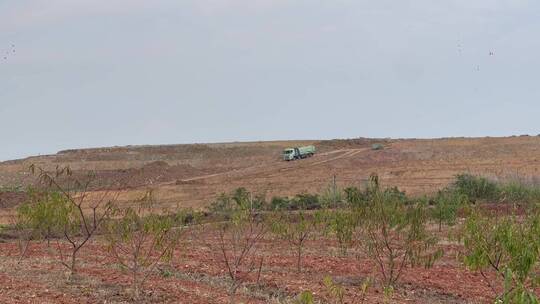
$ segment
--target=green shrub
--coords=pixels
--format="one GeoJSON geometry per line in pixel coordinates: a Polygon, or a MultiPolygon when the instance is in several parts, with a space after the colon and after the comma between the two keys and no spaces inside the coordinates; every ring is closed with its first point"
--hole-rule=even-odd
{"type": "Polygon", "coordinates": [[[348,187],[344,189],[346,200],[346,201],[349,205],[354,206],[358,206],[366,201],[366,195],[359,188],[355,187],[348,187]]]}
{"type": "Polygon", "coordinates": [[[468,203],[468,198],[467,196],[456,191],[443,190],[438,192],[436,196],[432,201],[434,205],[432,209],[430,209],[432,218],[437,221],[439,227],[439,231],[442,231],[442,225],[445,224],[451,226],[455,224],[459,209],[468,203]]]}
{"type": "Polygon", "coordinates": [[[461,174],[456,176],[456,181],[448,188],[462,195],[466,195],[470,200],[474,202],[478,200],[489,201],[515,203],[540,203],[540,186],[532,184],[528,184],[519,180],[513,180],[506,182],[498,182],[492,181],[484,177],[467,174],[461,174]]]}
{"type": "Polygon", "coordinates": [[[464,245],[463,260],[466,266],[472,270],[479,271],[497,296],[497,303],[538,303],[534,290],[540,280],[540,275],[538,274],[540,243],[538,236],[540,232],[540,217],[537,213],[524,220],[513,217],[496,218],[484,216],[475,211],[466,221],[461,235],[464,245]],[[499,281],[499,285],[505,286],[502,295],[495,287],[494,281],[499,281]],[[484,272],[489,269],[497,273],[495,277],[489,277],[484,272]]]}
{"type": "Polygon", "coordinates": [[[340,304],[344,304],[345,296],[346,289],[341,285],[334,282],[330,276],[326,276],[323,280],[323,283],[330,298],[334,299],[333,303],[340,304]]]}
{"type": "Polygon", "coordinates": [[[236,204],[234,204],[232,199],[229,195],[225,193],[221,193],[210,205],[209,207],[209,211],[213,213],[227,213],[231,212],[236,208],[236,204]]]}
{"type": "Polygon", "coordinates": [[[328,217],[327,222],[329,229],[335,236],[339,246],[342,255],[346,255],[348,248],[352,245],[353,241],[354,234],[357,224],[357,218],[355,213],[349,210],[337,210],[329,213],[328,217]]]}
{"type": "Polygon", "coordinates": [[[320,201],[322,206],[326,208],[335,208],[339,206],[343,203],[343,199],[341,190],[335,185],[333,184],[329,184],[323,191],[320,196],[320,201]]]}
{"type": "Polygon", "coordinates": [[[268,209],[268,208],[265,195],[261,194],[257,194],[259,195],[255,195],[252,199],[252,208],[256,210],[263,210],[268,209]]]}
{"type": "Polygon", "coordinates": [[[520,181],[509,181],[511,182],[504,183],[499,186],[500,190],[500,202],[523,203],[540,203],[540,186],[530,184],[530,185],[520,181]]]}
{"type": "Polygon", "coordinates": [[[173,217],[173,223],[175,227],[188,225],[197,224],[201,223],[206,214],[205,213],[200,211],[196,211],[190,208],[187,209],[180,209],[175,213],[171,215],[169,215],[173,217]]]}
{"type": "Polygon", "coordinates": [[[243,187],[241,187],[234,190],[231,195],[234,202],[239,206],[243,204],[247,204],[250,200],[250,196],[251,196],[250,192],[245,188],[243,187]]]}
{"type": "Polygon", "coordinates": [[[314,304],[315,302],[313,294],[309,291],[305,291],[298,295],[298,296],[294,302],[296,304],[314,304]]]}
{"type": "Polygon", "coordinates": [[[69,225],[71,220],[76,217],[74,213],[75,209],[65,197],[57,192],[49,192],[40,193],[33,191],[29,191],[30,200],[22,205],[17,210],[18,224],[22,225],[26,228],[31,230],[34,237],[47,240],[48,244],[52,237],[57,236],[63,233],[65,227],[69,225]]]}
{"type": "Polygon", "coordinates": [[[302,193],[295,196],[289,203],[289,210],[313,210],[321,208],[321,204],[319,200],[319,196],[315,194],[302,193]]]}
{"type": "Polygon", "coordinates": [[[270,206],[270,210],[275,210],[273,211],[282,210],[287,210],[289,206],[289,200],[288,198],[280,197],[276,196],[271,199],[270,206]]]}
{"type": "Polygon", "coordinates": [[[500,195],[502,201],[517,202],[524,202],[529,200],[530,196],[530,189],[523,184],[518,182],[512,181],[513,182],[506,183],[500,187],[500,195]]]}
{"type": "Polygon", "coordinates": [[[396,200],[402,202],[400,203],[407,204],[409,201],[409,199],[404,191],[399,190],[397,187],[389,187],[391,188],[387,188],[384,190],[384,194],[389,196],[396,200]]]}
{"type": "Polygon", "coordinates": [[[491,181],[484,177],[476,176],[468,174],[461,174],[456,176],[456,179],[452,186],[452,188],[460,194],[465,195],[470,199],[474,201],[479,200],[497,200],[499,197],[499,189],[497,183],[491,181]]]}
{"type": "Polygon", "coordinates": [[[262,210],[266,208],[266,201],[264,195],[254,195],[245,188],[241,187],[236,189],[229,194],[225,193],[221,193],[209,206],[209,211],[215,213],[229,214],[233,212],[239,208],[243,205],[249,205],[254,210],[262,210]]]}

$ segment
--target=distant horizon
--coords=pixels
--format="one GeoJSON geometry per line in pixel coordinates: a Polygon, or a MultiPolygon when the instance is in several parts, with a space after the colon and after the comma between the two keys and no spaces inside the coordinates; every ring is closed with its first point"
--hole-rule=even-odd
{"type": "Polygon", "coordinates": [[[372,140],[433,140],[456,139],[470,139],[499,138],[533,137],[539,137],[540,133],[538,134],[519,134],[495,136],[454,136],[432,137],[353,137],[313,139],[280,139],[258,140],[226,141],[192,142],[167,143],[145,144],[130,144],[122,145],[100,146],[75,147],[71,148],[63,148],[52,152],[35,154],[9,159],[0,159],[0,163],[5,162],[20,160],[33,157],[49,156],[53,156],[63,152],[75,150],[114,149],[117,148],[134,148],[153,147],[166,146],[189,145],[195,145],[232,144],[256,143],[263,142],[267,143],[274,142],[284,142],[289,141],[293,142],[308,141],[320,141],[343,140],[365,139],[372,140]]]}

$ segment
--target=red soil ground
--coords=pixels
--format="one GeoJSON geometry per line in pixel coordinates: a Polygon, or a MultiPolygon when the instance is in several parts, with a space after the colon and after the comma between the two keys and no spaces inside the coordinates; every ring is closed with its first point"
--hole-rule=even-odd
{"type": "MultiPolygon", "coordinates": [[[[32,244],[27,257],[18,264],[19,252],[14,240],[0,243],[0,303],[125,303],[130,301],[129,275],[120,269],[109,254],[103,241],[98,239],[82,250],[79,263],[80,271],[78,279],[69,282],[67,273],[44,243],[32,244]]],[[[343,285],[346,290],[346,303],[359,303],[360,292],[359,287],[365,278],[371,278],[376,282],[369,289],[365,303],[383,303],[385,299],[383,289],[379,282],[380,277],[375,264],[360,252],[351,249],[346,256],[339,255],[336,242],[327,238],[317,238],[307,242],[301,273],[296,272],[296,259],[292,250],[286,242],[269,237],[265,239],[257,253],[264,261],[258,285],[254,273],[248,277],[248,288],[241,288],[235,303],[290,303],[302,291],[311,290],[320,301],[328,301],[328,294],[323,282],[324,276],[331,276],[334,281],[343,285]]],[[[177,250],[171,263],[161,265],[159,269],[167,269],[169,276],[157,269],[146,284],[142,303],[229,303],[226,269],[218,245],[218,237],[214,230],[208,228],[188,235],[177,250]]],[[[440,234],[440,245],[446,254],[431,268],[407,268],[391,298],[389,303],[493,303],[494,294],[480,274],[464,268],[456,257],[460,246],[446,240],[447,230],[440,234]]]]}

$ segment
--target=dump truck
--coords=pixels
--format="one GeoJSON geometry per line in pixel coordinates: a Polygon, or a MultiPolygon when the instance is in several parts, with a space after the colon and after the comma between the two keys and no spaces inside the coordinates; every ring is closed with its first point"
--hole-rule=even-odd
{"type": "Polygon", "coordinates": [[[376,143],[372,145],[372,150],[383,150],[384,148],[383,144],[377,143],[376,143]]]}
{"type": "Polygon", "coordinates": [[[283,151],[283,160],[288,161],[310,157],[315,153],[315,147],[311,145],[309,146],[308,146],[288,148],[283,151]]]}

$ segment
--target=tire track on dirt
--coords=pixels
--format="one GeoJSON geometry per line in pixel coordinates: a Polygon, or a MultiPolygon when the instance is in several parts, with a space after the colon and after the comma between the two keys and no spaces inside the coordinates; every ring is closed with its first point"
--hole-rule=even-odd
{"type": "Polygon", "coordinates": [[[369,150],[368,148],[365,148],[361,149],[352,149],[349,151],[343,154],[333,158],[316,162],[309,165],[309,166],[313,166],[323,164],[329,162],[334,161],[345,158],[349,158],[358,154],[365,151],[369,150]]]}
{"type": "MultiPolygon", "coordinates": [[[[301,169],[319,165],[338,160],[352,157],[362,152],[369,150],[368,148],[364,148],[360,149],[341,149],[323,153],[318,155],[319,157],[344,152],[343,154],[327,159],[306,163],[306,159],[289,163],[287,163],[285,167],[280,163],[259,165],[260,166],[254,166],[223,172],[188,178],[180,180],[180,182],[184,183],[216,177],[241,173],[254,174],[260,174],[274,172],[277,170],[279,172],[288,172],[286,171],[301,169]],[[254,172],[248,172],[254,170],[254,172]]],[[[171,182],[163,185],[169,185],[174,184],[177,182],[171,182]]],[[[270,177],[276,175],[268,175],[270,177]]]]}

